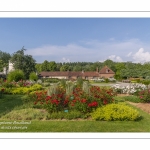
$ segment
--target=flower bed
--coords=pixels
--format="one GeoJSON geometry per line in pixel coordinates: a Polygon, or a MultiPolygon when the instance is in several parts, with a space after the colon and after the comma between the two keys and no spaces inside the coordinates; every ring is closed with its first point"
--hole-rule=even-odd
{"type": "Polygon", "coordinates": [[[54,85],[47,91],[33,92],[30,96],[31,99],[34,100],[35,107],[38,107],[47,109],[48,112],[56,112],[64,110],[75,110],[79,111],[83,113],[88,113],[97,108],[110,103],[113,103],[114,99],[112,98],[117,94],[110,88],[111,89],[102,88],[95,86],[90,86],[78,87],[72,84],[70,84],[70,87],[66,86],[66,88],[62,88],[62,87],[58,85],[54,85]]]}
{"type": "Polygon", "coordinates": [[[112,87],[117,93],[122,94],[134,94],[139,92],[139,91],[147,89],[147,86],[143,84],[135,83],[130,83],[130,84],[126,86],[122,86],[118,84],[113,85],[112,87]]]}
{"type": "Polygon", "coordinates": [[[33,91],[41,90],[43,89],[41,85],[36,83],[33,81],[29,81],[21,80],[17,82],[9,82],[5,80],[6,81],[1,81],[0,84],[0,90],[4,89],[3,90],[3,93],[6,94],[27,94],[33,91]]]}

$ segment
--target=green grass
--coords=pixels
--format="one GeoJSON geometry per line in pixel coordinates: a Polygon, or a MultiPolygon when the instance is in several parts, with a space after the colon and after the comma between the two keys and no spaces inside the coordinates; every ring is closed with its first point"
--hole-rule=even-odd
{"type": "MultiPolygon", "coordinates": [[[[0,132],[150,132],[150,115],[147,113],[133,106],[131,106],[139,111],[141,116],[142,116],[142,119],[138,121],[102,121],[82,120],[37,120],[24,120],[27,124],[24,123],[23,120],[17,120],[13,119],[9,120],[0,118],[0,132]],[[14,121],[16,121],[21,124],[16,124],[16,122],[14,121]],[[5,124],[3,123],[8,123],[9,122],[12,124],[5,124]]],[[[28,103],[24,104],[22,100],[22,96],[20,95],[4,95],[4,96],[0,101],[0,116],[11,114],[11,111],[19,113],[25,115],[26,110],[27,112],[31,109],[32,103],[28,103]],[[23,110],[26,109],[25,113],[23,110]]]]}

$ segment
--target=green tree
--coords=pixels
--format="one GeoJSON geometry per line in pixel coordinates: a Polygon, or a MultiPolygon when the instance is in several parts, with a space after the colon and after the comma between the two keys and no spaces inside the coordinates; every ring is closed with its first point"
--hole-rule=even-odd
{"type": "Polygon", "coordinates": [[[26,79],[29,79],[29,75],[30,73],[35,71],[36,70],[35,67],[35,62],[36,62],[32,57],[31,55],[25,55],[24,52],[26,49],[25,50],[23,46],[21,50],[19,50],[12,55],[11,60],[11,61],[13,64],[14,69],[18,69],[23,71],[25,75],[26,79]]]}
{"type": "Polygon", "coordinates": [[[11,57],[12,56],[8,53],[4,52],[0,50],[0,71],[4,71],[3,70],[4,67],[8,67],[9,61],[11,57]]]}
{"type": "Polygon", "coordinates": [[[49,70],[52,71],[56,71],[57,67],[57,65],[55,61],[51,61],[50,63],[49,61],[49,70]]]}
{"type": "Polygon", "coordinates": [[[37,64],[35,65],[36,71],[36,72],[40,73],[42,71],[41,64],[37,64]]]}
{"type": "Polygon", "coordinates": [[[69,70],[69,66],[67,65],[62,65],[62,68],[61,66],[60,71],[68,71],[69,70]]]}
{"type": "Polygon", "coordinates": [[[124,69],[125,69],[125,64],[123,62],[119,62],[115,64],[116,71],[115,76],[116,79],[121,79],[122,78],[121,75],[121,70],[124,69]]]}
{"type": "Polygon", "coordinates": [[[81,65],[77,65],[73,67],[73,71],[82,71],[82,66],[81,65]]]}
{"type": "Polygon", "coordinates": [[[49,67],[49,63],[46,59],[41,65],[41,71],[50,71],[49,67]]]}

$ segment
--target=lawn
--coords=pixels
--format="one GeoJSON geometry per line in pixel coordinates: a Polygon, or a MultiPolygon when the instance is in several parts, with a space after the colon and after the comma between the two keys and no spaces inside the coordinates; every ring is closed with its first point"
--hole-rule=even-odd
{"type": "MultiPolygon", "coordinates": [[[[2,119],[3,115],[4,116],[12,113],[12,117],[14,111],[18,111],[17,112],[22,114],[29,115],[30,114],[24,113],[25,110],[29,110],[32,106],[32,102],[24,103],[23,101],[23,97],[25,96],[19,95],[3,95],[3,96],[0,100],[0,132],[149,132],[150,130],[150,125],[149,127],[150,121],[150,115],[147,113],[133,106],[131,107],[133,107],[139,111],[141,116],[142,116],[142,119],[138,121],[95,121],[87,119],[88,120],[79,119],[81,120],[48,120],[44,119],[40,120],[29,120],[20,120],[10,119],[12,120],[2,119]]],[[[33,113],[32,115],[37,115],[33,113]]]]}

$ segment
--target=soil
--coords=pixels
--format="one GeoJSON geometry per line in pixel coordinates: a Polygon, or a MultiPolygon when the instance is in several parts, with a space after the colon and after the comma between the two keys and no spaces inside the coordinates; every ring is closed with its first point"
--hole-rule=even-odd
{"type": "Polygon", "coordinates": [[[150,114],[150,103],[139,103],[127,102],[130,104],[137,107],[146,112],[149,114],[150,114]]]}
{"type": "MultiPolygon", "coordinates": [[[[130,104],[137,107],[146,112],[149,114],[150,114],[150,103],[139,103],[127,102],[130,104]]],[[[128,96],[130,94],[117,94],[117,96],[128,96]]]]}

